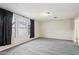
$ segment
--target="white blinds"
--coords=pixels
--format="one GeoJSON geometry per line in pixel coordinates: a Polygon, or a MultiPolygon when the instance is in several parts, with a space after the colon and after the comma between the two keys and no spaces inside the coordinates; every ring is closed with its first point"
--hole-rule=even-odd
{"type": "Polygon", "coordinates": [[[13,22],[12,29],[12,39],[18,37],[24,38],[28,38],[29,36],[29,31],[30,33],[29,29],[30,30],[29,26],[30,24],[30,20],[21,16],[14,14],[13,15],[13,19],[12,24],[13,22]]]}

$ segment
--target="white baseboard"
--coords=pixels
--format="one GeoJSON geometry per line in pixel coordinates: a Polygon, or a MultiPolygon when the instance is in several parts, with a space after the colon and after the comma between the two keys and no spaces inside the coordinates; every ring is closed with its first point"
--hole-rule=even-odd
{"type": "MultiPolygon", "coordinates": [[[[65,39],[53,38],[44,37],[40,37],[38,38],[42,38],[46,39],[44,38],[49,39],[53,39],[60,40],[64,40],[69,41],[67,40],[69,39],[65,39]]],[[[73,40],[69,40],[70,41],[74,42],[73,41],[73,40]]]]}

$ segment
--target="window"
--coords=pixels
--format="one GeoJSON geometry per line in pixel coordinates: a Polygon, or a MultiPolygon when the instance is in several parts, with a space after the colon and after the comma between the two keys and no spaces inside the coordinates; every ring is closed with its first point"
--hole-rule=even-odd
{"type": "Polygon", "coordinates": [[[29,35],[30,30],[29,32],[30,28],[29,25],[30,27],[30,20],[21,16],[19,16],[15,14],[14,13],[12,24],[12,38],[20,37],[23,38],[28,38],[30,34],[29,35]]]}

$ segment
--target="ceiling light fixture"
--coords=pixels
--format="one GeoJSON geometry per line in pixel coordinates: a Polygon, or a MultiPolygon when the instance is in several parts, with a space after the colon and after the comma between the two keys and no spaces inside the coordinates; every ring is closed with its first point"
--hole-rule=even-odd
{"type": "Polygon", "coordinates": [[[48,15],[52,14],[48,11],[43,13],[45,14],[43,15],[48,15]]]}
{"type": "Polygon", "coordinates": [[[56,17],[58,16],[54,17],[55,19],[59,17],[56,17]]]}

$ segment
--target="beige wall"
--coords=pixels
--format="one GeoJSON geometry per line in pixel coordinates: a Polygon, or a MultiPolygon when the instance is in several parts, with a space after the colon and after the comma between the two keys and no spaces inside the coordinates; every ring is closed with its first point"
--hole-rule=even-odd
{"type": "Polygon", "coordinates": [[[38,38],[40,36],[40,32],[38,31],[40,31],[39,24],[40,26],[39,21],[35,21],[35,38],[38,38]]]}
{"type": "Polygon", "coordinates": [[[72,20],[67,19],[69,20],[54,20],[50,21],[40,22],[40,35],[41,37],[52,38],[62,39],[69,40],[73,40],[74,34],[74,28],[73,24],[74,26],[74,21],[72,20]]]}

